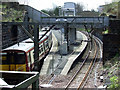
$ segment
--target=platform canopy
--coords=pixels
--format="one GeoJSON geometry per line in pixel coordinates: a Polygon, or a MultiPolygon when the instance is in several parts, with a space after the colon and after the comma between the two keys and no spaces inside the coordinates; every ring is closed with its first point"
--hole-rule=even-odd
{"type": "Polygon", "coordinates": [[[35,89],[36,87],[38,90],[39,86],[39,72],[27,72],[13,71],[0,71],[0,88],[26,88],[31,85],[33,86],[31,87],[35,89]]]}

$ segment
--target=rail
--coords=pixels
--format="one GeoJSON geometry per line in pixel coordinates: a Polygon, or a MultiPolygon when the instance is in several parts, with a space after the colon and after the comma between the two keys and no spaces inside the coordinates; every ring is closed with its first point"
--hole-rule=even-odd
{"type": "MultiPolygon", "coordinates": [[[[80,83],[78,88],[76,89],[80,90],[78,89],[83,88],[86,83],[86,81],[87,81],[90,74],[92,70],[95,65],[96,60],[98,56],[99,51],[98,50],[99,45],[97,46],[98,41],[96,40],[94,40],[95,48],[95,50],[93,58],[91,61],[91,62],[88,68],[86,73],[85,74],[83,79],[82,77],[82,81],[80,83]]],[[[79,68],[78,70],[69,82],[66,86],[65,88],[68,89],[74,80],[77,76],[77,74],[78,76],[81,69],[79,68]]],[[[86,63],[87,61],[87,59],[90,57],[87,57],[88,56],[91,56],[87,54],[88,55],[86,55],[87,58],[86,59],[86,63]]],[[[81,64],[83,65],[82,68],[83,70],[83,66],[84,68],[86,64],[81,64]]],[[[89,35],[88,34],[88,36],[89,36],[89,35]]]]}

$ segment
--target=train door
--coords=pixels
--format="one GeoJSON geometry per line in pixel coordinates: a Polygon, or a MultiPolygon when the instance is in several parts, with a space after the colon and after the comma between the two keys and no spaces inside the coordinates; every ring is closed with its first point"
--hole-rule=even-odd
{"type": "Polygon", "coordinates": [[[8,52],[8,56],[9,66],[9,70],[12,71],[26,71],[26,66],[25,62],[26,60],[25,53],[23,52],[8,52]]]}
{"type": "Polygon", "coordinates": [[[3,52],[2,55],[2,70],[13,71],[26,71],[26,64],[25,66],[26,57],[24,52],[18,52],[10,51],[6,51],[8,52],[3,52]]]}
{"type": "Polygon", "coordinates": [[[15,53],[11,52],[6,53],[8,54],[9,67],[9,71],[16,71],[16,66],[15,57],[15,53]]]}
{"type": "Polygon", "coordinates": [[[15,67],[14,58],[14,53],[10,52],[3,52],[2,55],[2,70],[13,71],[15,71],[16,65],[15,67]]]}
{"type": "Polygon", "coordinates": [[[7,55],[7,54],[8,53],[4,52],[0,55],[2,55],[2,62],[0,64],[0,70],[7,70],[8,72],[9,68],[9,62],[7,58],[8,58],[7,55]]]}
{"type": "Polygon", "coordinates": [[[33,69],[34,58],[33,55],[33,50],[31,51],[27,54],[28,58],[28,66],[30,69],[31,72],[33,69]]]}

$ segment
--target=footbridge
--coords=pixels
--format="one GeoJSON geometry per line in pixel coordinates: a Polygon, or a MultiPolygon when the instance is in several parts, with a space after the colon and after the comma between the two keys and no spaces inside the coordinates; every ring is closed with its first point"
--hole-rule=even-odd
{"type": "Polygon", "coordinates": [[[28,13],[26,15],[34,21],[32,22],[37,22],[41,24],[39,25],[64,25],[64,23],[68,23],[70,25],[68,26],[74,27],[72,26],[79,27],[83,27],[81,26],[86,25],[88,26],[93,25],[94,28],[103,28],[108,26],[109,22],[109,18],[107,17],[85,17],[71,16],[67,16],[55,17],[51,17],[47,14],[44,13],[29,6],[26,6],[26,9],[28,13]]]}
{"type": "MultiPolygon", "coordinates": [[[[84,17],[70,16],[66,16],[52,17],[47,14],[44,13],[29,6],[26,6],[27,13],[26,14],[26,18],[30,18],[34,21],[32,22],[35,22],[39,24],[37,25],[44,26],[56,25],[56,26],[64,29],[64,36],[65,38],[63,44],[68,46],[63,46],[67,48],[64,50],[68,50],[66,51],[65,51],[67,55],[67,51],[69,50],[69,45],[73,43],[75,43],[76,37],[76,28],[85,28],[87,30],[89,27],[91,30],[91,32],[93,28],[103,28],[101,29],[108,27],[109,23],[109,18],[107,17],[84,17]]],[[[26,19],[25,23],[26,22],[27,22],[28,19],[26,19]]]]}

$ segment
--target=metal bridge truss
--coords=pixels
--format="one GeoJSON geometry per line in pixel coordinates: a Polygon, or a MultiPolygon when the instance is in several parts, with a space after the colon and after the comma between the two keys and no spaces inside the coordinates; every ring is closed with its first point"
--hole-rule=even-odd
{"type": "Polygon", "coordinates": [[[74,27],[72,26],[76,27],[80,27],[80,28],[84,26],[82,25],[89,25],[87,26],[93,25],[94,28],[103,28],[108,26],[109,22],[109,18],[107,17],[78,17],[74,16],[70,17],[62,16],[64,17],[51,17],[47,14],[44,13],[29,6],[26,6],[27,14],[28,17],[32,19],[33,22],[38,22],[40,25],[44,26],[48,25],[46,26],[51,25],[61,25],[59,26],[65,25],[63,24],[67,22],[69,25],[69,26],[74,27]]]}

